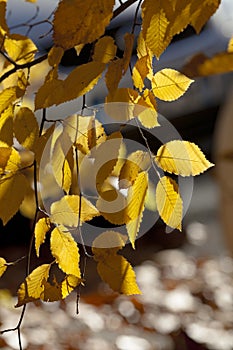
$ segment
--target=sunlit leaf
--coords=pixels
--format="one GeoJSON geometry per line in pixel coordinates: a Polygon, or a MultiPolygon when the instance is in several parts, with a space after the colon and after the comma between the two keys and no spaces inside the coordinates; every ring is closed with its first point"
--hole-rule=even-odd
{"type": "Polygon", "coordinates": [[[66,1],[62,0],[59,4],[54,17],[54,40],[55,44],[66,49],[72,48],[76,45],[90,43],[99,38],[104,32],[106,27],[110,21],[112,15],[114,0],[100,0],[96,1],[88,0],[83,1],[81,0],[72,0],[66,1]]]}
{"type": "Polygon", "coordinates": [[[181,230],[182,212],[182,200],[178,191],[178,186],[176,182],[169,177],[165,176],[160,178],[156,188],[156,202],[158,211],[160,216],[165,223],[169,226],[181,230]]]}
{"type": "Polygon", "coordinates": [[[112,118],[119,121],[127,121],[135,117],[135,113],[134,112],[135,108],[135,104],[137,103],[140,98],[140,97],[137,91],[130,88],[120,88],[116,90],[115,89],[114,94],[110,94],[106,96],[105,103],[105,112],[112,118]]]}
{"type": "Polygon", "coordinates": [[[63,299],[67,297],[81,282],[81,279],[78,277],[74,275],[67,275],[63,281],[62,281],[61,285],[61,289],[62,297],[63,299]]]}
{"type": "Polygon", "coordinates": [[[80,197],[77,195],[67,195],[63,197],[58,201],[53,202],[51,206],[51,215],[50,220],[54,223],[71,227],[77,227],[79,223],[80,225],[84,222],[91,220],[94,217],[99,215],[98,211],[92,203],[86,199],[87,198],[82,197],[80,202],[80,197]],[[79,208],[81,201],[81,209],[79,208]]]}
{"type": "Polygon", "coordinates": [[[145,89],[137,102],[137,106],[136,104],[134,111],[134,114],[137,115],[140,122],[145,128],[149,128],[150,129],[159,126],[158,119],[158,114],[156,109],[157,109],[155,98],[153,94],[150,90],[146,89],[145,89]]]}
{"type": "Polygon", "coordinates": [[[67,297],[77,286],[81,281],[81,279],[75,276],[71,275],[66,275],[62,282],[59,283],[54,276],[53,280],[51,283],[46,281],[44,284],[44,290],[39,298],[43,300],[43,301],[50,302],[61,300],[67,297]]]}
{"type": "Polygon", "coordinates": [[[68,194],[70,190],[72,182],[73,169],[74,165],[73,149],[72,146],[66,155],[63,165],[62,172],[63,176],[62,181],[62,187],[64,191],[68,194]]]}
{"type": "Polygon", "coordinates": [[[41,86],[36,94],[35,103],[35,109],[37,109],[49,107],[55,104],[56,105],[72,100],[86,93],[92,89],[99,79],[101,75],[105,68],[105,64],[100,62],[93,61],[82,65],[76,68],[69,74],[65,80],[61,80],[56,78],[51,78],[46,80],[42,86],[41,86]]]}
{"type": "Polygon", "coordinates": [[[32,61],[34,58],[37,49],[36,45],[32,42],[32,40],[25,36],[18,34],[11,34],[10,36],[5,39],[4,44],[5,49],[8,55],[12,60],[18,64],[24,64],[32,61]]]}
{"type": "Polygon", "coordinates": [[[147,56],[144,56],[137,60],[132,72],[132,77],[134,84],[135,87],[139,89],[139,91],[142,91],[144,87],[144,80],[150,72],[149,69],[147,62],[147,56]]]}
{"type": "Polygon", "coordinates": [[[17,86],[15,86],[7,88],[0,92],[0,113],[1,113],[13,103],[17,98],[17,86]]]}
{"type": "Polygon", "coordinates": [[[190,23],[195,29],[197,33],[199,33],[203,26],[208,20],[215,12],[218,8],[221,2],[221,0],[210,0],[212,1],[206,0],[192,0],[191,3],[190,13],[191,13],[190,23]]]}
{"type": "Polygon", "coordinates": [[[145,205],[145,200],[148,187],[148,176],[147,172],[140,172],[134,182],[133,186],[130,187],[128,193],[127,197],[128,205],[128,212],[131,219],[126,225],[127,230],[129,238],[133,248],[135,248],[135,241],[140,228],[140,226],[145,205]]]}
{"type": "Polygon", "coordinates": [[[39,135],[39,128],[37,120],[34,114],[30,109],[26,107],[22,107],[18,112],[15,117],[14,122],[14,132],[15,136],[21,145],[26,148],[30,150],[34,151],[39,135]]]}
{"type": "Polygon", "coordinates": [[[95,45],[94,55],[93,56],[93,60],[104,63],[107,63],[114,59],[116,55],[116,52],[117,48],[112,37],[108,36],[103,36],[105,37],[100,38],[95,45]]]}
{"type": "Polygon", "coordinates": [[[6,262],[7,263],[5,259],[1,257],[0,258],[0,277],[3,275],[7,268],[6,262]]]}
{"type": "Polygon", "coordinates": [[[49,276],[49,272],[51,265],[49,264],[43,264],[35,269],[27,276],[25,280],[20,286],[17,292],[18,296],[18,301],[16,307],[19,307],[29,302],[39,300],[44,290],[44,284],[47,280],[49,276]]]}
{"type": "Polygon", "coordinates": [[[148,153],[143,151],[138,150],[130,154],[125,161],[121,169],[119,177],[119,184],[120,188],[127,188],[131,186],[134,182],[138,176],[139,172],[149,169],[151,165],[151,161],[148,153]]]}
{"type": "Polygon", "coordinates": [[[28,182],[24,175],[20,173],[13,174],[15,175],[9,174],[1,177],[0,182],[0,203],[2,203],[0,210],[0,217],[4,225],[9,221],[18,210],[22,202],[27,191],[28,182]]]}
{"type": "Polygon", "coordinates": [[[0,0],[0,45],[2,45],[5,39],[5,36],[9,34],[9,29],[7,25],[6,18],[6,10],[7,0],[0,0]]]}
{"type": "Polygon", "coordinates": [[[92,249],[94,256],[94,258],[97,262],[97,270],[102,280],[110,286],[113,290],[126,295],[141,294],[136,282],[136,277],[133,269],[129,262],[123,257],[119,255],[117,255],[117,251],[122,248],[125,244],[125,237],[119,233],[112,231],[108,231],[103,233],[94,240],[92,249]]]}
{"type": "Polygon", "coordinates": [[[35,233],[34,231],[35,239],[35,245],[36,253],[37,257],[39,257],[39,253],[40,247],[44,242],[46,237],[46,233],[50,230],[50,226],[51,227],[49,218],[42,218],[38,220],[35,226],[35,233]]]}
{"type": "Polygon", "coordinates": [[[229,41],[227,51],[231,53],[233,52],[233,36],[229,41]]]}
{"type": "Polygon", "coordinates": [[[11,104],[1,113],[0,118],[0,147],[12,146],[13,142],[13,107],[11,104]]]}
{"type": "Polygon", "coordinates": [[[53,256],[54,256],[59,267],[62,271],[69,275],[70,274],[80,278],[81,275],[79,267],[79,252],[77,244],[74,240],[71,234],[63,227],[57,227],[52,231],[50,240],[51,252],[53,256]]]}
{"type": "Polygon", "coordinates": [[[18,152],[12,147],[10,148],[8,147],[4,148],[5,147],[1,148],[1,155],[2,153],[1,160],[1,167],[5,172],[5,174],[13,173],[18,171],[21,163],[21,158],[18,152]]]}
{"type": "Polygon", "coordinates": [[[186,92],[193,80],[192,80],[181,73],[175,70],[166,68],[158,72],[153,76],[152,81],[152,90],[155,96],[162,100],[169,101],[173,101],[177,99],[183,95],[186,92]]]}
{"type": "Polygon", "coordinates": [[[4,171],[6,167],[10,157],[12,150],[12,148],[10,147],[0,147],[0,172],[1,174],[5,172],[4,171]]]}
{"type": "Polygon", "coordinates": [[[214,164],[208,161],[203,153],[197,145],[191,142],[178,140],[174,140],[165,144],[160,147],[155,158],[156,164],[160,167],[165,171],[179,175],[184,176],[194,176],[198,175],[214,165],[214,164]]]}
{"type": "Polygon", "coordinates": [[[39,137],[35,146],[35,158],[38,163],[40,163],[43,152],[46,145],[49,139],[53,133],[55,128],[55,124],[53,124],[39,137]]]}

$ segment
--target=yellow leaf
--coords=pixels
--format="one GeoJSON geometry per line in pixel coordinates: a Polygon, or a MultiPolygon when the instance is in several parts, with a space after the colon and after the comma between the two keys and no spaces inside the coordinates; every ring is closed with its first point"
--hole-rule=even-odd
{"type": "Polygon", "coordinates": [[[71,147],[66,156],[63,165],[62,172],[63,176],[62,181],[62,189],[68,194],[70,190],[72,182],[73,169],[74,165],[73,148],[71,147]]]}
{"type": "Polygon", "coordinates": [[[94,154],[95,158],[94,165],[94,169],[96,173],[96,188],[99,193],[101,193],[101,188],[104,182],[111,173],[113,170],[115,165],[116,165],[122,141],[122,136],[120,132],[115,132],[111,134],[111,135],[107,137],[106,141],[99,145],[94,154]]]}
{"type": "Polygon", "coordinates": [[[228,45],[227,51],[231,53],[233,52],[233,37],[232,37],[229,42],[228,45]]]}
{"type": "Polygon", "coordinates": [[[46,145],[48,141],[52,135],[54,131],[55,127],[55,124],[53,124],[39,137],[37,142],[35,146],[35,158],[38,164],[40,163],[43,152],[46,145]]]}
{"type": "Polygon", "coordinates": [[[94,255],[95,260],[101,260],[108,259],[109,255],[113,255],[117,253],[118,251],[124,247],[127,240],[127,237],[115,231],[106,231],[97,236],[93,242],[92,247],[92,251],[94,255]]]}
{"type": "Polygon", "coordinates": [[[27,180],[24,175],[20,173],[16,173],[13,175],[11,174],[1,177],[0,182],[0,203],[2,203],[0,210],[0,217],[2,220],[4,225],[9,221],[18,210],[22,202],[27,191],[28,184],[27,180]]]}
{"type": "Polygon", "coordinates": [[[5,49],[8,55],[12,60],[18,64],[24,64],[32,61],[34,58],[37,48],[33,42],[28,37],[18,34],[11,34],[10,36],[5,39],[4,44],[5,49]]]}
{"type": "Polygon", "coordinates": [[[50,220],[54,223],[61,225],[72,227],[77,227],[78,225],[90,220],[94,217],[99,215],[98,211],[92,203],[82,196],[81,201],[81,209],[79,209],[80,201],[80,197],[77,195],[66,195],[58,201],[52,203],[51,208],[51,215],[50,220]],[[79,222],[79,214],[80,215],[80,224],[79,222]]]}
{"type": "Polygon", "coordinates": [[[19,307],[29,302],[34,301],[40,299],[42,292],[43,294],[44,288],[44,284],[47,280],[49,276],[49,272],[51,265],[49,264],[43,264],[35,269],[27,276],[25,280],[20,286],[17,292],[18,296],[18,302],[16,306],[17,307],[19,307]]]}
{"type": "Polygon", "coordinates": [[[190,77],[194,77],[207,76],[217,74],[221,74],[233,71],[233,52],[222,52],[217,54],[210,58],[206,56],[203,54],[198,54],[193,57],[182,69],[185,73],[187,75],[190,77]]]}
{"type": "Polygon", "coordinates": [[[49,107],[55,104],[56,105],[72,100],[86,93],[92,89],[99,79],[101,75],[105,68],[105,64],[100,62],[93,61],[82,65],[76,68],[69,74],[65,80],[61,80],[53,77],[53,76],[49,79],[47,78],[44,83],[39,89],[36,95],[35,102],[35,109],[37,109],[49,107]]]}
{"type": "Polygon", "coordinates": [[[184,176],[193,176],[198,175],[214,165],[208,161],[205,157],[203,153],[197,145],[193,143],[186,141],[177,140],[173,140],[165,144],[160,147],[155,158],[156,164],[160,167],[165,171],[179,175],[184,176]]]}
{"type": "Polygon", "coordinates": [[[144,86],[144,79],[146,78],[150,71],[148,65],[148,60],[147,56],[144,56],[137,60],[132,72],[132,76],[133,82],[135,87],[139,89],[140,93],[143,90],[144,86]]]}
{"type": "Polygon", "coordinates": [[[113,290],[126,295],[141,294],[136,282],[136,277],[132,267],[128,261],[124,257],[117,255],[117,251],[122,248],[125,244],[126,240],[125,236],[117,232],[113,231],[106,231],[96,238],[93,243],[92,249],[94,256],[94,258],[97,262],[97,269],[98,273],[103,281],[107,283],[113,290]]]}
{"type": "Polygon", "coordinates": [[[125,48],[123,58],[123,75],[125,74],[127,70],[130,63],[131,58],[132,54],[133,47],[134,41],[134,34],[130,33],[126,33],[124,37],[125,43],[125,48]]]}
{"type": "Polygon", "coordinates": [[[60,62],[64,53],[64,52],[63,48],[57,46],[53,46],[50,50],[48,56],[48,61],[49,65],[53,67],[58,65],[60,62]]]}
{"type": "Polygon", "coordinates": [[[130,218],[127,211],[127,201],[125,197],[122,193],[115,189],[112,190],[104,192],[102,192],[96,203],[96,206],[102,216],[111,223],[117,225],[123,225],[129,222],[130,218]]]}
{"type": "Polygon", "coordinates": [[[167,42],[168,38],[166,36],[167,29],[169,24],[168,16],[167,12],[169,12],[171,6],[169,1],[165,1],[159,0],[155,2],[154,0],[144,0],[142,7],[142,17],[143,21],[142,26],[142,31],[144,39],[149,48],[158,59],[162,53],[166,48],[168,43],[167,42]]]}
{"type": "Polygon", "coordinates": [[[9,35],[9,29],[6,22],[6,10],[7,0],[0,0],[0,46],[2,46],[4,42],[6,34],[7,35],[9,35]]]}
{"type": "Polygon", "coordinates": [[[112,118],[119,121],[127,121],[135,117],[135,112],[134,114],[135,106],[140,98],[140,97],[137,91],[129,88],[120,88],[115,91],[114,90],[114,94],[110,94],[106,97],[105,102],[105,112],[112,118]]]}
{"type": "Polygon", "coordinates": [[[169,101],[173,101],[177,99],[183,95],[186,92],[190,85],[193,81],[181,73],[175,70],[166,68],[158,72],[153,76],[152,81],[152,90],[155,96],[162,100],[169,101]]]}
{"type": "Polygon", "coordinates": [[[158,114],[156,108],[157,108],[155,98],[153,94],[150,90],[146,89],[145,88],[142,95],[137,102],[137,104],[135,107],[135,112],[134,110],[135,115],[138,115],[138,118],[141,124],[146,128],[153,128],[159,126],[158,119],[158,114]]]}
{"type": "Polygon", "coordinates": [[[21,163],[21,159],[19,154],[13,147],[11,148],[1,148],[2,150],[2,158],[1,156],[2,169],[5,171],[5,175],[6,174],[14,173],[18,171],[21,163]],[[6,161],[7,163],[4,162],[6,161]]]}
{"type": "Polygon", "coordinates": [[[93,58],[94,61],[102,62],[103,63],[107,63],[114,59],[116,55],[116,52],[117,48],[112,37],[108,36],[103,36],[105,37],[100,38],[95,45],[94,53],[93,58]]]}
{"type": "Polygon", "coordinates": [[[181,232],[182,210],[182,200],[179,194],[178,189],[176,182],[172,179],[166,176],[159,179],[156,189],[156,202],[158,211],[160,216],[165,223],[170,227],[179,229],[181,232]]]}
{"type": "Polygon", "coordinates": [[[4,173],[4,171],[6,167],[12,152],[12,148],[8,147],[0,147],[0,174],[4,173]]]}
{"type": "Polygon", "coordinates": [[[49,218],[42,218],[40,219],[39,219],[37,223],[36,223],[34,235],[35,235],[35,248],[37,257],[39,257],[39,253],[40,247],[44,242],[46,237],[46,233],[50,230],[50,222],[49,218]]]}
{"type": "Polygon", "coordinates": [[[57,281],[54,275],[52,283],[46,281],[44,284],[44,290],[39,298],[43,300],[43,301],[50,302],[61,300],[67,297],[76,287],[81,281],[82,280],[77,277],[72,275],[66,275],[63,281],[59,283],[57,281]]]}
{"type": "Polygon", "coordinates": [[[77,244],[74,240],[71,234],[63,227],[57,227],[52,231],[50,240],[51,252],[53,256],[54,256],[59,267],[64,273],[73,275],[79,278],[81,275],[79,267],[79,252],[77,244]]]}
{"type": "Polygon", "coordinates": [[[7,263],[5,259],[1,257],[0,258],[0,277],[3,275],[7,268],[7,264],[6,266],[7,263]]]}
{"type": "Polygon", "coordinates": [[[111,62],[110,63],[108,67],[108,69],[105,75],[105,80],[107,88],[110,94],[114,94],[115,91],[118,87],[120,81],[123,75],[123,61],[122,57],[120,60],[118,57],[118,59],[111,62]]]}
{"type": "Polygon", "coordinates": [[[0,147],[12,146],[13,142],[13,105],[10,104],[1,114],[0,117],[0,147]]]}
{"type": "Polygon", "coordinates": [[[72,0],[66,1],[62,0],[59,4],[54,17],[54,40],[55,44],[66,49],[72,48],[76,45],[90,43],[97,39],[104,34],[105,28],[109,23],[112,15],[114,0],[100,0],[96,1],[88,0],[72,0]]]}
{"type": "Polygon", "coordinates": [[[195,29],[197,33],[199,33],[202,27],[215,12],[218,8],[221,2],[221,0],[210,0],[212,1],[206,0],[192,0],[191,3],[190,13],[191,13],[190,23],[195,29]]]}
{"type": "Polygon", "coordinates": [[[119,187],[125,189],[133,185],[139,173],[143,170],[147,170],[150,168],[151,164],[150,158],[148,153],[140,150],[139,150],[132,153],[128,156],[121,169],[119,177],[119,187]]]}
{"type": "Polygon", "coordinates": [[[81,282],[81,279],[76,276],[72,275],[67,275],[63,281],[62,281],[61,285],[61,289],[62,299],[66,298],[81,282]]]}
{"type": "Polygon", "coordinates": [[[17,98],[17,88],[18,87],[15,86],[7,88],[0,92],[0,113],[2,113],[6,108],[10,108],[10,106],[17,98]]]}
{"type": "Polygon", "coordinates": [[[133,185],[129,189],[127,197],[128,207],[127,205],[129,215],[131,219],[126,225],[127,230],[129,238],[133,248],[135,248],[135,240],[139,231],[142,218],[145,205],[145,200],[147,192],[148,186],[148,176],[147,172],[142,172],[138,174],[138,175],[133,185]]]}
{"type": "Polygon", "coordinates": [[[14,132],[15,136],[20,144],[24,147],[32,151],[34,151],[36,145],[38,140],[39,134],[39,129],[37,120],[34,114],[30,109],[26,107],[22,107],[18,112],[15,117],[14,122],[14,132]]]}

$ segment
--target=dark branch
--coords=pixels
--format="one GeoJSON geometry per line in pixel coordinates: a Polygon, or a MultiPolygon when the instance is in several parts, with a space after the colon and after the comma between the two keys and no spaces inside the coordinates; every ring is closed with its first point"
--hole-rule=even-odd
{"type": "Polygon", "coordinates": [[[129,0],[127,1],[121,5],[113,12],[113,17],[111,18],[114,18],[121,14],[123,12],[134,3],[138,1],[139,0],[129,0]]]}

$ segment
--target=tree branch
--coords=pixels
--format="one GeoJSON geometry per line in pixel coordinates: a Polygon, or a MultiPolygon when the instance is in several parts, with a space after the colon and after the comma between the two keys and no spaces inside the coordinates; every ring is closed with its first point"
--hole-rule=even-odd
{"type": "Polygon", "coordinates": [[[111,18],[114,18],[121,14],[123,12],[134,3],[138,1],[139,0],[130,0],[126,1],[127,2],[121,4],[113,13],[113,17],[111,18]]]}

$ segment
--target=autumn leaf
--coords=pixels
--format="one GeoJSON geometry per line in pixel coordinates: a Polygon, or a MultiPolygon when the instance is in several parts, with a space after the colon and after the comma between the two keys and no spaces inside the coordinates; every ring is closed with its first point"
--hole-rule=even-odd
{"type": "Polygon", "coordinates": [[[12,34],[6,38],[4,42],[4,47],[8,55],[15,63],[20,64],[24,64],[30,62],[34,59],[35,53],[37,52],[37,48],[35,44],[32,41],[32,40],[25,36],[18,34],[12,34]]]}
{"type": "Polygon", "coordinates": [[[76,277],[80,278],[81,275],[79,267],[79,252],[77,244],[74,240],[72,236],[68,230],[61,226],[56,228],[52,231],[50,240],[51,252],[53,256],[54,256],[59,267],[64,273],[76,276],[76,277]]]}
{"type": "Polygon", "coordinates": [[[214,164],[208,161],[201,150],[196,144],[186,141],[177,140],[173,140],[165,144],[160,147],[155,158],[156,164],[160,167],[165,171],[178,175],[185,176],[194,176],[198,175],[214,165],[214,164]]]}
{"type": "Polygon", "coordinates": [[[117,48],[115,44],[114,45],[114,40],[112,37],[108,36],[103,36],[105,37],[100,38],[95,45],[94,53],[93,56],[93,60],[96,61],[104,63],[107,63],[114,59],[116,54],[117,48]]]}
{"type": "Polygon", "coordinates": [[[105,64],[100,62],[93,61],[82,65],[72,70],[65,80],[60,79],[52,77],[46,79],[44,83],[39,89],[36,94],[35,103],[35,109],[37,110],[43,108],[49,107],[55,104],[56,105],[72,100],[86,93],[91,90],[98,81],[101,75],[105,68],[105,64]]]}
{"type": "Polygon", "coordinates": [[[53,67],[58,66],[58,65],[60,62],[64,53],[64,52],[63,48],[57,46],[53,46],[50,50],[48,56],[48,62],[51,67],[53,67]]]}
{"type": "Polygon", "coordinates": [[[135,117],[135,113],[134,112],[135,108],[135,104],[137,103],[140,98],[140,97],[139,93],[135,90],[130,88],[120,88],[116,90],[115,89],[114,94],[109,94],[106,96],[104,109],[105,107],[105,112],[112,118],[119,121],[127,121],[135,117]]]}
{"type": "Polygon", "coordinates": [[[5,169],[9,160],[12,150],[12,148],[10,147],[0,147],[0,173],[1,175],[4,174],[5,169]]]}
{"type": "Polygon", "coordinates": [[[128,261],[124,257],[117,255],[117,251],[123,247],[125,243],[124,237],[119,233],[112,231],[108,231],[103,233],[94,240],[92,249],[94,256],[94,258],[97,262],[97,269],[98,273],[103,281],[109,285],[114,291],[127,295],[137,294],[141,294],[141,292],[137,285],[135,273],[132,267],[128,261]]]}
{"type": "Polygon", "coordinates": [[[32,151],[34,151],[36,145],[38,140],[39,134],[39,128],[37,120],[34,114],[30,109],[26,107],[22,107],[18,112],[15,117],[14,122],[14,132],[15,136],[20,144],[24,147],[32,151]]]}
{"type": "Polygon", "coordinates": [[[0,203],[2,203],[0,210],[0,217],[4,225],[15,215],[19,208],[23,200],[25,195],[27,192],[28,182],[26,178],[23,174],[20,173],[8,174],[0,178],[0,203]]]}
{"type": "Polygon", "coordinates": [[[62,188],[65,192],[67,195],[69,192],[71,187],[72,181],[73,171],[74,165],[73,148],[71,147],[66,155],[65,159],[64,160],[62,171],[63,176],[62,181],[62,188]]]}
{"type": "Polygon", "coordinates": [[[35,233],[34,231],[35,239],[35,248],[37,257],[39,257],[39,254],[40,246],[45,242],[46,234],[50,229],[50,227],[51,227],[49,218],[42,218],[38,220],[35,226],[35,233]]]}
{"type": "Polygon", "coordinates": [[[12,174],[18,171],[20,167],[21,161],[21,159],[18,151],[17,151],[12,147],[1,147],[1,153],[0,168],[2,168],[4,174],[8,174],[12,173],[12,174]]]}
{"type": "Polygon", "coordinates": [[[1,257],[0,258],[0,277],[3,275],[7,268],[7,263],[5,259],[1,257]]]}
{"type": "Polygon", "coordinates": [[[55,127],[55,123],[48,128],[48,129],[44,131],[42,135],[39,137],[35,146],[35,158],[38,164],[40,163],[43,152],[48,141],[52,135],[54,131],[55,127]]]}
{"type": "Polygon", "coordinates": [[[43,264],[35,269],[27,276],[25,280],[20,286],[17,292],[18,296],[18,301],[15,307],[19,307],[29,302],[34,301],[40,299],[42,292],[43,294],[44,288],[44,284],[47,280],[49,276],[49,272],[51,265],[49,264],[43,264]]]}
{"type": "Polygon", "coordinates": [[[175,70],[166,68],[156,73],[153,77],[151,82],[152,86],[152,90],[155,96],[162,100],[169,101],[173,101],[177,99],[183,95],[186,92],[193,80],[192,80],[181,73],[175,70]]]}
{"type": "Polygon", "coordinates": [[[182,210],[182,200],[179,194],[178,189],[177,183],[169,177],[165,176],[160,178],[156,188],[156,202],[158,211],[160,216],[165,223],[169,226],[173,228],[181,230],[182,210]]]}
{"type": "Polygon", "coordinates": [[[231,53],[233,52],[233,36],[229,41],[227,51],[231,53]]]}
{"type": "Polygon", "coordinates": [[[14,113],[12,104],[11,104],[1,113],[0,118],[0,147],[12,146],[13,144],[13,113],[14,113]]]}
{"type": "Polygon", "coordinates": [[[82,196],[80,202],[80,197],[77,195],[66,195],[58,201],[52,203],[51,208],[51,215],[50,220],[54,223],[70,227],[77,227],[79,222],[80,226],[84,222],[91,220],[94,217],[99,215],[98,211],[92,203],[82,196]],[[79,209],[80,203],[81,201],[81,209],[79,209]],[[80,214],[80,218],[79,217],[80,214]],[[79,220],[80,219],[80,223],[79,220]]]}
{"type": "Polygon", "coordinates": [[[197,0],[191,0],[190,15],[191,13],[190,19],[190,23],[195,29],[197,33],[199,33],[204,25],[208,20],[215,12],[218,8],[221,2],[221,0],[210,0],[212,1],[206,0],[201,0],[195,1],[197,0]]]}
{"type": "Polygon", "coordinates": [[[59,4],[54,16],[53,26],[54,24],[54,40],[55,44],[62,47],[66,50],[80,44],[85,44],[90,43],[97,39],[104,34],[105,28],[109,23],[113,13],[114,0],[100,0],[96,1],[86,0],[85,1],[79,0],[74,0],[66,1],[62,0],[59,4]]]}
{"type": "Polygon", "coordinates": [[[147,192],[148,186],[148,176],[147,172],[142,172],[138,174],[138,175],[133,185],[129,189],[127,197],[127,203],[128,201],[127,210],[129,215],[131,219],[126,225],[127,230],[129,238],[133,248],[135,249],[135,242],[137,235],[139,231],[145,205],[145,200],[147,192]]]}
{"type": "Polygon", "coordinates": [[[13,86],[5,89],[0,92],[0,113],[1,113],[13,103],[18,97],[17,98],[17,93],[18,89],[17,86],[13,86]]]}
{"type": "Polygon", "coordinates": [[[150,90],[146,89],[145,89],[140,97],[137,102],[137,105],[135,105],[134,114],[137,115],[138,119],[142,125],[146,128],[150,129],[159,126],[157,108],[155,98],[153,94],[150,90]]]}
{"type": "Polygon", "coordinates": [[[4,42],[6,34],[7,35],[9,35],[9,29],[7,25],[6,18],[6,11],[7,1],[5,0],[0,0],[0,45],[2,46],[4,42]]]}

